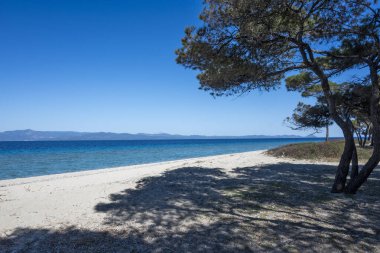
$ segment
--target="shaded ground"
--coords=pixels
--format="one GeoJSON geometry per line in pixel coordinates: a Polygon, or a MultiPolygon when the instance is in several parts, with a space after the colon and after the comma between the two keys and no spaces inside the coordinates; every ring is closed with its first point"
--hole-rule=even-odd
{"type": "Polygon", "coordinates": [[[262,167],[236,168],[230,174],[218,168],[187,167],[169,171],[159,177],[146,178],[140,181],[136,189],[130,189],[111,195],[109,202],[96,204],[95,211],[106,213],[107,217],[97,231],[71,227],[64,230],[22,229],[17,230],[10,236],[0,239],[0,252],[269,252],[380,252],[380,173],[376,172],[356,196],[334,195],[329,193],[329,189],[335,169],[335,166],[282,163],[262,167]]]}

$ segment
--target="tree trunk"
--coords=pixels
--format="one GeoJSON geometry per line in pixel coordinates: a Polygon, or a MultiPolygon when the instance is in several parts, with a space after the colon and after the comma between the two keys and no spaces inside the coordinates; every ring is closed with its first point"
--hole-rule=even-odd
{"type": "Polygon", "coordinates": [[[351,180],[355,179],[358,175],[358,168],[359,170],[358,161],[357,150],[356,146],[354,146],[354,150],[353,150],[351,170],[350,179],[351,180]]]}
{"type": "Polygon", "coordinates": [[[329,124],[327,124],[326,127],[326,131],[325,142],[328,142],[329,138],[329,124]]]}
{"type": "Polygon", "coordinates": [[[352,131],[352,123],[344,120],[339,114],[336,107],[336,100],[331,90],[328,78],[315,60],[310,46],[306,44],[302,41],[300,41],[297,46],[299,47],[300,53],[302,57],[305,64],[309,66],[314,73],[320,78],[322,90],[327,101],[330,116],[338,126],[342,129],[344,136],[345,140],[345,144],[344,151],[342,155],[336,172],[336,176],[334,182],[331,192],[335,193],[339,193],[344,192],[347,176],[349,171],[349,167],[351,162],[353,150],[355,144],[352,131]]]}
{"type": "Polygon", "coordinates": [[[373,130],[371,126],[370,125],[369,132],[368,136],[369,146],[373,147],[373,137],[372,139],[373,135],[373,130]]]}
{"type": "Polygon", "coordinates": [[[349,129],[345,129],[344,132],[345,143],[344,148],[343,154],[341,156],[339,164],[337,169],[335,178],[334,183],[331,190],[332,193],[340,193],[344,192],[346,184],[347,176],[349,172],[349,170],[350,164],[352,159],[355,146],[355,144],[353,134],[351,130],[349,129]]]}
{"type": "Polygon", "coordinates": [[[330,89],[329,83],[326,77],[319,68],[315,68],[314,70],[317,75],[321,78],[321,84],[323,91],[328,103],[329,110],[330,116],[338,126],[342,129],[345,141],[344,150],[337,168],[336,173],[335,179],[331,191],[333,193],[340,193],[344,192],[346,184],[347,176],[349,172],[352,156],[355,145],[352,123],[351,121],[345,121],[339,114],[336,108],[336,101],[330,89]]]}
{"type": "Polygon", "coordinates": [[[366,123],[366,129],[364,134],[363,143],[363,149],[366,145],[366,143],[368,139],[369,127],[368,123],[367,125],[366,123]]]}
{"type": "Polygon", "coordinates": [[[362,185],[367,179],[372,172],[376,167],[378,164],[380,160],[380,148],[379,141],[380,143],[380,138],[377,137],[374,141],[374,147],[372,155],[365,165],[363,167],[356,177],[352,180],[351,180],[344,191],[348,194],[355,194],[362,185]]]}
{"type": "Polygon", "coordinates": [[[336,107],[336,100],[330,88],[328,79],[319,66],[315,65],[312,68],[315,74],[320,78],[321,84],[322,89],[327,101],[330,116],[338,126],[342,129],[345,140],[345,144],[343,153],[341,156],[339,164],[337,168],[336,173],[335,179],[331,191],[333,193],[340,193],[344,192],[344,191],[352,157],[353,151],[355,144],[353,134],[352,122],[345,121],[339,114],[336,107]]]}
{"type": "Polygon", "coordinates": [[[360,187],[364,183],[375,168],[379,164],[380,158],[380,97],[380,91],[379,82],[376,65],[369,65],[370,69],[371,82],[372,88],[370,106],[370,117],[373,128],[373,135],[372,137],[374,146],[372,154],[370,158],[360,171],[357,177],[348,184],[345,190],[346,193],[351,194],[355,194],[360,187]]]}
{"type": "Polygon", "coordinates": [[[357,139],[358,143],[360,147],[362,146],[362,142],[361,138],[360,131],[356,130],[353,131],[355,132],[357,139]]]}
{"type": "Polygon", "coordinates": [[[373,146],[372,133],[372,129],[370,125],[369,129],[368,140],[370,146],[373,146]]]}

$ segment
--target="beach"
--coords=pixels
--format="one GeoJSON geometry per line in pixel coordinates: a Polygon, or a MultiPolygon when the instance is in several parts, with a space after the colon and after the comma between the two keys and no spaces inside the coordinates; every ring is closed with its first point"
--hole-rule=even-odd
{"type": "Polygon", "coordinates": [[[61,226],[77,225],[90,228],[95,225],[98,227],[104,217],[104,213],[96,213],[94,208],[98,202],[107,202],[110,194],[117,193],[127,189],[135,188],[137,182],[145,177],[158,176],[164,172],[184,167],[222,167],[228,171],[236,166],[243,167],[250,165],[256,165],[266,162],[266,158],[260,151],[246,153],[198,158],[166,162],[97,170],[35,177],[0,181],[0,193],[1,199],[0,214],[1,233],[8,233],[18,227],[32,227],[57,228],[61,226]],[[98,220],[99,224],[94,224],[94,220],[98,220]]]}
{"type": "Polygon", "coordinates": [[[380,253],[380,4],[376,1],[271,1],[257,0],[153,1],[51,1],[47,0],[29,1],[4,0],[0,2],[1,39],[0,76],[0,253],[268,253],[380,253]]]}
{"type": "Polygon", "coordinates": [[[333,179],[335,168],[333,163],[320,163],[270,157],[262,150],[257,151],[113,168],[7,180],[0,180],[0,252],[47,252],[52,251],[73,252],[77,251],[92,252],[196,252],[275,251],[301,251],[305,249],[316,252],[344,250],[350,252],[370,251],[379,252],[380,240],[380,201],[378,197],[379,187],[379,173],[375,174],[368,183],[371,190],[350,198],[343,195],[329,194],[329,187],[333,179]],[[342,208],[347,212],[340,215],[342,208]]]}

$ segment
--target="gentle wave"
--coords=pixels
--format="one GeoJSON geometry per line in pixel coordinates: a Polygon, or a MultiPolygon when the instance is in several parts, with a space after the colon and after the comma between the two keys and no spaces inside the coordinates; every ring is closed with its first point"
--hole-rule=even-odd
{"type": "Polygon", "coordinates": [[[224,154],[234,153],[267,149],[290,143],[305,142],[313,141],[316,142],[324,140],[320,138],[298,138],[296,139],[272,138],[270,139],[236,139],[190,140],[156,140],[126,141],[42,141],[20,142],[0,142],[0,179],[8,179],[80,171],[157,162],[224,154]]]}

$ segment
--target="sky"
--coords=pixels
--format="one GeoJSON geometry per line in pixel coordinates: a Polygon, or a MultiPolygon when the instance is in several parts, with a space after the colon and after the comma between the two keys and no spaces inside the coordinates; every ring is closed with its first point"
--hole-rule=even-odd
{"type": "MultiPolygon", "coordinates": [[[[199,85],[195,72],[176,64],[174,50],[180,47],[185,27],[199,24],[198,16],[202,8],[202,0],[138,0],[0,0],[0,131],[24,129],[60,131],[155,133],[218,135],[244,135],[257,134],[274,135],[291,134],[308,135],[311,131],[293,131],[282,122],[290,115],[301,98],[298,93],[290,93],[283,87],[275,91],[267,92],[254,91],[244,96],[214,98],[207,93],[198,89],[199,85]]],[[[331,131],[331,136],[342,136],[341,132],[335,125],[331,131]]]]}

